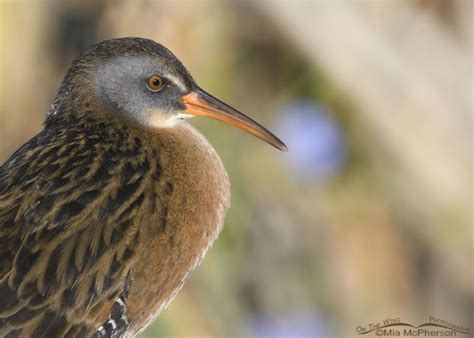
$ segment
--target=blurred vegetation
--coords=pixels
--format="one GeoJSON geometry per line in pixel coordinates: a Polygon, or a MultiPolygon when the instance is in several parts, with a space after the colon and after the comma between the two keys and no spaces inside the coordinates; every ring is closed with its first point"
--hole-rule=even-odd
{"type": "MultiPolygon", "coordinates": [[[[356,337],[355,327],[392,316],[417,325],[433,315],[467,327],[473,323],[472,176],[472,33],[472,5],[469,1],[349,2],[331,6],[329,1],[268,2],[194,1],[30,1],[0,1],[0,161],[4,160],[41,128],[41,123],[70,62],[91,43],[118,36],[144,36],[164,44],[180,58],[203,88],[293,141],[285,155],[235,129],[206,120],[191,120],[211,142],[222,158],[232,182],[232,204],[221,237],[172,304],[140,337],[356,337]],[[284,124],[301,102],[309,102],[307,126],[295,135],[284,124]],[[342,140],[338,147],[323,148],[333,139],[312,131],[312,114],[338,127],[329,131],[342,140]],[[346,153],[331,175],[316,176],[317,168],[334,150],[346,153]],[[351,32],[359,35],[355,45],[345,46],[351,32]],[[294,153],[316,157],[311,161],[296,157],[294,153]],[[362,63],[361,55],[372,55],[373,61],[362,63]],[[412,38],[427,35],[420,46],[412,38]],[[413,68],[396,68],[397,63],[413,68]]],[[[317,127],[326,132],[327,123],[317,127]]]]}

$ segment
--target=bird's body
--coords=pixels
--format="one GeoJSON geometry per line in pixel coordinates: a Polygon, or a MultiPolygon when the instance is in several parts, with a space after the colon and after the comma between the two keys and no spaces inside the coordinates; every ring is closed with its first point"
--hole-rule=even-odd
{"type": "MultiPolygon", "coordinates": [[[[168,123],[174,102],[153,96],[150,102],[141,99],[137,104],[145,105],[139,110],[122,108],[122,102],[116,96],[115,73],[107,73],[110,67],[116,71],[109,61],[120,57],[140,58],[141,65],[144,57],[159,57],[160,63],[176,70],[177,77],[167,90],[181,90],[177,95],[185,97],[196,88],[194,82],[170,52],[150,40],[136,39],[119,39],[97,45],[75,62],[68,73],[48,114],[44,129],[16,152],[0,169],[0,337],[110,337],[133,336],[145,328],[176,295],[191,270],[202,258],[222,228],[224,217],[230,203],[230,189],[226,172],[217,154],[201,134],[184,122],[174,121],[168,123]]],[[[187,102],[176,111],[185,111],[187,102]]]]}
{"type": "MultiPolygon", "coordinates": [[[[0,170],[0,191],[9,191],[0,199],[2,224],[15,224],[1,228],[2,284],[0,288],[3,305],[28,311],[29,303],[22,304],[21,298],[28,299],[32,288],[41,295],[41,302],[49,303],[46,308],[52,310],[65,329],[84,313],[84,308],[98,307],[98,314],[79,322],[87,323],[81,336],[91,335],[106,321],[115,298],[126,292],[127,320],[132,324],[147,321],[157,315],[163,306],[168,303],[183,283],[190,269],[199,261],[222,227],[225,212],[229,205],[229,186],[226,173],[220,160],[210,145],[200,134],[187,124],[165,129],[149,130],[136,126],[125,126],[109,120],[103,122],[107,128],[97,121],[82,125],[78,124],[66,134],[54,128],[47,128],[18,151],[0,170]],[[81,296],[67,292],[71,287],[85,292],[81,296]],[[22,219],[14,220],[20,211],[24,211],[22,219]],[[61,319],[62,315],[71,318],[66,322],[61,319]],[[179,211],[169,205],[180,205],[179,211]],[[13,294],[10,289],[23,291],[13,294]],[[111,128],[115,123],[121,128],[111,128]]],[[[48,327],[57,330],[44,311],[45,324],[40,319],[29,326],[27,321],[21,322],[32,334],[37,328],[49,338],[48,327]]],[[[0,329],[0,337],[19,327],[14,325],[3,325],[4,330],[0,329]]],[[[19,310],[10,316],[2,316],[5,323],[12,322],[19,310]]],[[[132,334],[141,327],[132,327],[128,329],[132,334]]],[[[42,336],[37,332],[32,337],[42,336]]]]}

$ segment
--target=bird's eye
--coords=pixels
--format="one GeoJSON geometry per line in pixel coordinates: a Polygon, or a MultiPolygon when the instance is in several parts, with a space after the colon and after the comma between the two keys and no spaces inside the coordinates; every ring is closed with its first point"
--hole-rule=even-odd
{"type": "Polygon", "coordinates": [[[147,88],[153,92],[157,92],[158,91],[163,87],[164,83],[163,79],[157,75],[153,75],[148,78],[146,82],[147,88]]]}

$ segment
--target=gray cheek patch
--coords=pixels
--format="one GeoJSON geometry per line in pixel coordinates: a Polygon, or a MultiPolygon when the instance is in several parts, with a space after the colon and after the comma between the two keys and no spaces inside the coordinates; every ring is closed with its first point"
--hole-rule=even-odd
{"type": "Polygon", "coordinates": [[[116,57],[106,61],[100,65],[94,79],[96,92],[103,102],[108,108],[145,125],[150,124],[151,111],[160,115],[163,120],[170,116],[169,109],[164,109],[165,106],[159,107],[153,96],[146,88],[146,81],[147,77],[153,74],[162,74],[166,73],[167,77],[173,84],[179,88],[184,86],[178,78],[166,72],[156,61],[149,57],[116,57]]]}
{"type": "Polygon", "coordinates": [[[95,77],[95,88],[98,95],[107,106],[121,114],[123,114],[140,121],[142,118],[141,113],[152,104],[151,99],[147,97],[140,87],[140,78],[146,78],[145,73],[149,67],[142,58],[117,57],[109,60],[100,65],[95,77]]]}

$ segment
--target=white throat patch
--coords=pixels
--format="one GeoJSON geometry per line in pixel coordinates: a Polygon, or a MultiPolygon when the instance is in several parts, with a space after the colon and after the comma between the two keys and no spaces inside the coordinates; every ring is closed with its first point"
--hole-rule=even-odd
{"type": "Polygon", "coordinates": [[[148,119],[144,122],[150,127],[155,128],[168,128],[173,127],[180,123],[182,120],[187,119],[193,117],[193,115],[182,113],[170,116],[169,115],[154,111],[151,111],[146,115],[148,119]]]}

